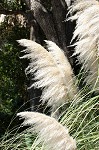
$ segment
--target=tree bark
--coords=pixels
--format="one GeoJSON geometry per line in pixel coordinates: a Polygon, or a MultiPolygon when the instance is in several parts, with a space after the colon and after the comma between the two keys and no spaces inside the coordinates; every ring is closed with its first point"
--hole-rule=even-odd
{"type": "Polygon", "coordinates": [[[63,49],[66,55],[68,56],[68,52],[66,42],[67,37],[66,36],[66,24],[64,20],[65,20],[66,15],[66,11],[67,7],[65,1],[63,0],[52,0],[52,8],[53,18],[55,26],[55,27],[57,34],[59,42],[59,46],[63,49]]]}
{"type": "MultiPolygon", "coordinates": [[[[32,6],[30,6],[26,3],[28,6],[27,6],[30,10],[32,7],[32,13],[35,19],[43,31],[45,35],[48,40],[52,40],[54,42],[59,45],[59,42],[57,37],[57,33],[56,33],[54,24],[52,16],[42,4],[36,0],[30,5],[32,6]]],[[[27,0],[23,0],[25,1],[27,0]]]]}

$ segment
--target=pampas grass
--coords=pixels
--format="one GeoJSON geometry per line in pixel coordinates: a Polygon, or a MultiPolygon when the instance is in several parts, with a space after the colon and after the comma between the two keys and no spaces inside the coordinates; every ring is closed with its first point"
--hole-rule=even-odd
{"type": "MultiPolygon", "coordinates": [[[[76,140],[77,148],[79,150],[98,150],[99,144],[99,99],[99,95],[97,96],[89,96],[94,92],[92,91],[91,91],[85,95],[81,98],[75,103],[75,101],[72,101],[66,110],[65,109],[63,113],[60,113],[59,121],[61,125],[62,128],[67,131],[67,127],[68,128],[70,135],[76,140]]],[[[38,135],[44,130],[44,133],[48,131],[48,129],[50,133],[49,134],[53,133],[54,135],[54,127],[52,132],[51,133],[50,126],[52,124],[48,124],[46,119],[45,121],[45,119],[47,116],[44,115],[43,120],[42,119],[41,120],[43,114],[40,114],[40,115],[37,113],[41,117],[37,118],[31,117],[33,115],[29,115],[29,112],[23,112],[23,114],[26,113],[30,117],[26,119],[26,121],[29,120],[28,124],[29,123],[31,124],[30,127],[19,133],[18,134],[20,127],[17,127],[16,132],[13,136],[13,131],[10,131],[2,137],[0,147],[1,150],[25,150],[23,149],[30,150],[47,150],[45,147],[44,141],[41,142],[41,137],[40,140],[38,135]],[[34,125],[35,120],[40,124],[35,124],[34,125]],[[41,124],[42,127],[41,128],[37,127],[41,124]],[[40,131],[37,135],[37,133],[40,129],[40,131]],[[46,124],[43,123],[47,122],[46,123],[46,124]],[[43,127],[47,126],[46,127],[46,128],[43,127]],[[33,126],[32,124],[33,122],[33,126]]],[[[57,139],[57,135],[61,133],[58,130],[57,133],[56,137],[57,139]]],[[[56,145],[57,149],[59,149],[58,146],[59,145],[56,145]]],[[[47,117],[50,119],[54,120],[53,119],[53,118],[47,117]]],[[[56,124],[57,121],[54,118],[56,124]]],[[[57,125],[56,127],[55,131],[57,129],[57,125]]],[[[23,127],[23,126],[24,125],[20,126],[23,127]]],[[[47,142],[47,137],[46,140],[47,142]]]]}
{"type": "Polygon", "coordinates": [[[77,40],[75,44],[74,42],[75,50],[74,55],[77,55],[78,59],[81,64],[83,64],[82,69],[84,69],[85,72],[87,72],[87,75],[85,80],[87,84],[91,86],[92,87],[98,87],[99,85],[99,80],[98,82],[99,74],[98,72],[99,68],[99,58],[98,54],[99,40],[98,41],[99,37],[98,33],[99,31],[99,2],[95,0],[86,0],[86,2],[83,0],[77,0],[70,8],[70,12],[74,13],[75,14],[68,19],[72,20],[76,20],[76,26],[72,40],[72,41],[76,38],[77,40]]]}
{"type": "Polygon", "coordinates": [[[27,47],[23,52],[27,53],[21,58],[27,58],[30,60],[30,64],[26,70],[26,74],[30,73],[34,75],[35,82],[31,85],[37,88],[42,88],[43,93],[41,99],[44,104],[46,101],[48,106],[52,106],[52,108],[66,108],[62,113],[61,111],[58,117],[58,121],[51,117],[35,112],[21,112],[16,115],[25,119],[21,127],[29,125],[30,127],[20,133],[18,133],[19,128],[17,126],[17,131],[15,135],[12,136],[12,131],[3,137],[1,140],[0,148],[4,150],[40,150],[75,150],[77,145],[78,150],[99,150],[99,95],[94,92],[99,91],[99,84],[98,80],[99,76],[99,42],[99,35],[97,34],[99,31],[98,27],[99,25],[99,2],[95,0],[76,0],[70,8],[70,12],[75,14],[68,19],[75,20],[77,24],[76,26],[72,40],[77,39],[73,46],[75,46],[75,50],[74,55],[77,55],[79,62],[83,64],[82,69],[87,76],[85,80],[90,87],[88,91],[88,86],[84,86],[81,91],[78,91],[74,83],[75,79],[72,69],[69,63],[62,50],[54,43],[50,41],[45,41],[47,45],[47,50],[39,44],[35,42],[29,40],[23,39],[18,41],[21,45],[27,47]]]}
{"type": "Polygon", "coordinates": [[[76,148],[76,144],[75,140],[71,137],[70,137],[68,133],[68,129],[65,127],[64,127],[60,124],[53,118],[50,117],[43,114],[42,114],[35,112],[21,112],[17,114],[19,116],[26,119],[25,120],[23,123],[23,125],[29,125],[34,126],[30,129],[33,130],[38,133],[39,141],[40,139],[39,144],[41,140],[42,141],[43,141],[45,146],[47,150],[57,150],[57,147],[60,150],[75,150],[76,148]]]}
{"type": "Polygon", "coordinates": [[[43,47],[39,44],[30,40],[22,39],[18,41],[18,42],[23,46],[27,48],[22,52],[28,53],[21,57],[22,58],[26,58],[30,59],[30,63],[26,71],[27,74],[30,73],[34,75],[34,77],[35,83],[32,84],[30,88],[33,86],[36,88],[42,88],[42,95],[41,97],[42,103],[48,102],[47,103],[48,106],[52,106],[52,110],[53,108],[54,110],[62,104],[73,99],[74,99],[75,96],[77,92],[76,86],[74,85],[73,72],[72,68],[71,68],[70,64],[64,54],[62,50],[54,43],[50,41],[46,41],[46,42],[49,52],[43,47]]]}

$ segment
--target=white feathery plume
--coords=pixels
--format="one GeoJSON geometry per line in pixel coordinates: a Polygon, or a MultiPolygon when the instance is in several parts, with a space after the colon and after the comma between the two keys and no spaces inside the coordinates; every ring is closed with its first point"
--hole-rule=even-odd
{"type": "Polygon", "coordinates": [[[93,5],[97,5],[98,3],[98,1],[96,0],[85,0],[87,1],[83,0],[75,0],[72,5],[71,7],[73,11],[73,12],[80,11],[80,12],[93,5]]]}
{"type": "Polygon", "coordinates": [[[70,6],[71,2],[71,0],[65,0],[66,3],[68,7],[70,6]]]}
{"type": "MultiPolygon", "coordinates": [[[[75,13],[73,17],[72,15],[69,19],[74,20],[76,20],[76,26],[72,40],[73,40],[76,38],[77,38],[77,42],[73,45],[75,45],[75,50],[74,55],[78,55],[79,62],[80,61],[83,65],[83,67],[82,67],[87,73],[88,71],[88,75],[86,79],[87,84],[92,86],[93,88],[96,82],[99,77],[98,73],[99,67],[99,57],[98,53],[99,49],[98,50],[99,44],[99,8],[99,2],[95,0],[76,0],[76,2],[71,6],[70,11],[70,12],[75,13]]],[[[98,80],[96,87],[99,87],[99,82],[98,80]]]]}
{"type": "Polygon", "coordinates": [[[44,104],[46,101],[48,106],[52,106],[52,110],[54,108],[60,107],[59,106],[67,101],[72,100],[77,92],[76,91],[73,84],[73,76],[72,78],[73,72],[69,63],[67,60],[67,59],[62,51],[56,44],[50,41],[47,42],[49,48],[48,49],[52,51],[50,52],[49,52],[43,47],[39,44],[33,41],[25,39],[20,39],[22,40],[18,40],[18,41],[20,44],[21,45],[26,47],[27,48],[23,51],[29,54],[25,54],[22,58],[28,58],[30,59],[30,63],[27,69],[26,70],[27,73],[30,73],[34,75],[34,80],[37,81],[33,84],[31,85],[37,88],[42,88],[42,94],[41,99],[44,104]],[[53,45],[53,49],[52,47],[53,45]]]}
{"type": "Polygon", "coordinates": [[[45,40],[45,41],[47,45],[47,47],[49,51],[52,55],[54,60],[57,64],[57,66],[59,69],[61,73],[61,75],[64,81],[66,88],[67,86],[69,90],[69,94],[68,92],[70,99],[73,99],[74,95],[78,94],[77,93],[77,88],[78,87],[74,86],[74,75],[70,64],[67,58],[64,53],[65,52],[61,50],[54,42],[45,40]]]}
{"type": "Polygon", "coordinates": [[[31,126],[31,130],[32,132],[36,132],[38,135],[38,139],[40,142],[44,142],[44,145],[47,150],[76,150],[76,141],[69,135],[68,130],[66,127],[64,127],[53,118],[50,117],[40,113],[34,112],[21,112],[16,115],[18,116],[25,119],[25,121],[23,123],[24,126],[29,125],[31,126]]]}

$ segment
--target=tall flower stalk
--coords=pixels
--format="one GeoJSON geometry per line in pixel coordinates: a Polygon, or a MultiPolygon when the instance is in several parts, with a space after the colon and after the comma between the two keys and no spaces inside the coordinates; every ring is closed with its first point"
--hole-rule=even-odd
{"type": "MultiPolygon", "coordinates": [[[[43,142],[44,142],[45,148],[45,149],[50,150],[57,150],[57,147],[60,150],[75,150],[76,148],[76,144],[75,140],[71,137],[70,136],[68,132],[68,129],[65,127],[64,127],[53,118],[40,113],[34,112],[21,112],[16,115],[20,116],[21,118],[25,118],[25,122],[24,120],[23,125],[30,125],[31,127],[32,132],[34,131],[38,133],[38,138],[39,136],[38,141],[39,139],[38,143],[43,142]]],[[[33,148],[33,145],[32,146],[33,148]]]]}
{"type": "Polygon", "coordinates": [[[74,55],[76,55],[79,61],[82,65],[82,69],[86,72],[86,80],[85,78],[86,83],[92,87],[96,87],[99,88],[99,51],[99,14],[99,2],[95,0],[85,0],[87,1],[81,0],[76,0],[70,8],[70,12],[73,14],[75,14],[68,19],[73,20],[71,21],[76,20],[76,25],[72,40],[72,42],[75,38],[76,42],[73,45],[75,46],[75,50],[74,55]]]}
{"type": "Polygon", "coordinates": [[[36,81],[31,85],[30,89],[33,85],[33,87],[38,88],[42,88],[42,94],[41,98],[42,102],[43,103],[47,102],[47,105],[52,107],[52,111],[55,111],[58,107],[66,102],[71,101],[73,100],[77,93],[77,89],[74,83],[74,76],[73,71],[70,64],[65,56],[63,51],[53,42],[49,41],[46,41],[47,47],[48,47],[48,51],[43,47],[39,44],[33,41],[25,39],[22,39],[18,41],[22,46],[26,47],[26,48],[23,52],[27,53],[22,57],[20,58],[28,58],[30,61],[29,65],[26,69],[26,74],[30,73],[34,75],[34,78],[32,78],[36,81]]]}

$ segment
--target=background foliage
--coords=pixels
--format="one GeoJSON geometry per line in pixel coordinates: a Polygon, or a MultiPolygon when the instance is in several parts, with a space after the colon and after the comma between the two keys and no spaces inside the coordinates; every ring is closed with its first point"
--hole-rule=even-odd
{"type": "MultiPolygon", "coordinates": [[[[20,52],[21,48],[18,45],[16,41],[17,39],[24,38],[28,38],[29,36],[29,28],[20,24],[15,16],[8,16],[5,19],[5,21],[1,23],[0,28],[0,51],[0,125],[1,123],[0,131],[0,135],[2,135],[9,124],[10,122],[10,120],[15,112],[23,103],[27,101],[28,97],[27,90],[27,85],[26,83],[28,82],[24,73],[24,69],[26,68],[27,62],[26,60],[20,60],[20,52]],[[14,21],[15,25],[12,24],[12,23],[13,22],[9,23],[9,19],[11,19],[14,21]]],[[[8,5],[5,7],[9,7],[8,5]]]]}

